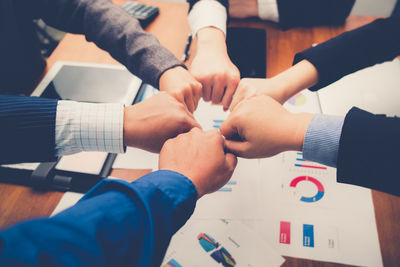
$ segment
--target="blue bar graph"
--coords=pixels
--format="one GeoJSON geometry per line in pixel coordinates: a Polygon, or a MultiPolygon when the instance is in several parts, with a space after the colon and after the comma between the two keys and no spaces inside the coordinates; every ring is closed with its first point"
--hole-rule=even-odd
{"type": "Polygon", "coordinates": [[[213,128],[218,129],[220,128],[220,125],[225,121],[223,120],[222,120],[217,119],[213,120],[213,128]]]}
{"type": "Polygon", "coordinates": [[[220,192],[231,192],[232,190],[232,188],[228,187],[223,187],[218,190],[220,192]]]}
{"type": "Polygon", "coordinates": [[[314,247],[314,227],[313,225],[303,224],[303,246],[306,247],[314,247]]]}

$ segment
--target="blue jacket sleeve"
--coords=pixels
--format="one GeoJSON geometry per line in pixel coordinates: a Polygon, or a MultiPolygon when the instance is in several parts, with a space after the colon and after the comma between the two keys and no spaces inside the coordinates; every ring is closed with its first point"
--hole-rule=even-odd
{"type": "Polygon", "coordinates": [[[0,266],[18,266],[22,265],[39,266],[160,266],[162,260],[172,235],[186,222],[193,212],[197,198],[197,192],[191,181],[179,173],[164,170],[151,173],[132,183],[122,181],[106,180],[100,183],[88,193],[73,207],[51,218],[45,218],[24,222],[14,226],[0,233],[1,248],[0,253],[0,266]]]}
{"type": "Polygon", "coordinates": [[[57,104],[57,100],[32,97],[12,96],[0,95],[0,123],[1,127],[0,134],[0,164],[9,163],[47,161],[51,161],[55,159],[55,125],[57,104]]]}

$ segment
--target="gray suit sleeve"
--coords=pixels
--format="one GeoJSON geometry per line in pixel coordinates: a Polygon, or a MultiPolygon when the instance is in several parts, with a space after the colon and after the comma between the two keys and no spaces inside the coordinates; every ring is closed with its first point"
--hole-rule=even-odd
{"type": "Polygon", "coordinates": [[[40,17],[49,25],[64,31],[85,35],[87,40],[93,42],[99,47],[107,51],[117,60],[126,66],[131,72],[139,77],[144,81],[158,88],[159,77],[167,70],[176,66],[184,66],[172,53],[162,46],[154,36],[145,32],[141,27],[138,21],[132,17],[120,7],[106,0],[17,0],[21,5],[21,9],[27,12],[27,16],[40,17]]]}

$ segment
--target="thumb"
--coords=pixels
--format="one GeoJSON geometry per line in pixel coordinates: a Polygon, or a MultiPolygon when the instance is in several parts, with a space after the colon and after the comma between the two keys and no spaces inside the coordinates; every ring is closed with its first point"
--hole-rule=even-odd
{"type": "Polygon", "coordinates": [[[248,155],[250,147],[250,143],[247,141],[236,141],[225,139],[225,143],[224,143],[226,151],[229,152],[233,153],[235,155],[241,157],[246,158],[250,155],[248,155]]]}
{"type": "Polygon", "coordinates": [[[237,163],[237,157],[231,153],[226,153],[225,156],[225,164],[228,169],[231,173],[231,175],[236,167],[237,163]]]}
{"type": "Polygon", "coordinates": [[[221,134],[227,138],[231,138],[236,135],[237,135],[237,131],[233,124],[232,125],[232,120],[228,118],[227,120],[226,120],[221,124],[219,129],[221,134]]]}

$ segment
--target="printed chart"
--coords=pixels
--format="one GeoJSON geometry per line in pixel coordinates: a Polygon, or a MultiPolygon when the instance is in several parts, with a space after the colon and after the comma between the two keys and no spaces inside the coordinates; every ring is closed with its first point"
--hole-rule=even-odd
{"type": "Polygon", "coordinates": [[[249,229],[240,222],[223,220],[190,220],[185,226],[174,235],[172,239],[164,260],[164,267],[205,267],[222,267],[245,266],[259,267],[272,266],[280,266],[285,260],[280,256],[254,232],[249,229]]]}
{"type": "Polygon", "coordinates": [[[301,93],[299,93],[289,99],[288,102],[290,105],[295,106],[301,106],[305,104],[306,104],[307,100],[306,96],[305,96],[301,93]]]}

